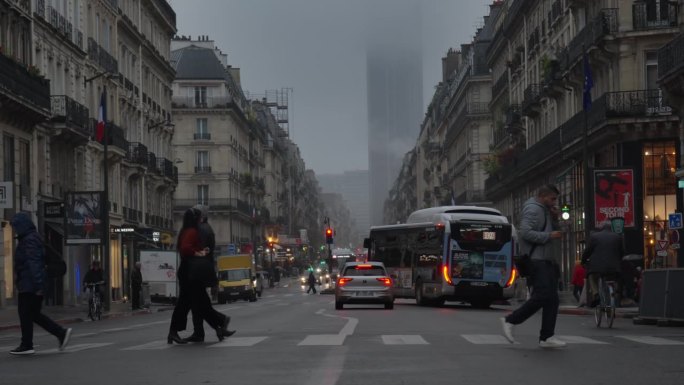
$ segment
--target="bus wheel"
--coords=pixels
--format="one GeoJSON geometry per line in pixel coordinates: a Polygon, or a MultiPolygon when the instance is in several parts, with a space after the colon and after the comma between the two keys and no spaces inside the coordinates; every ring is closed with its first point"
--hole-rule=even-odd
{"type": "Polygon", "coordinates": [[[478,309],[488,309],[492,303],[492,301],[490,300],[474,300],[476,301],[471,301],[471,306],[478,309]]]}
{"type": "Polygon", "coordinates": [[[429,305],[429,304],[426,298],[424,298],[423,293],[423,286],[422,282],[419,281],[416,285],[416,293],[415,291],[416,304],[420,306],[425,306],[429,305]]]}

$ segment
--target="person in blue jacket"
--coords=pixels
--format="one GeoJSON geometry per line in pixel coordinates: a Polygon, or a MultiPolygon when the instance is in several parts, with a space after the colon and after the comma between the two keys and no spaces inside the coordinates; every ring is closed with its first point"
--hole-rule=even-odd
{"type": "Polygon", "coordinates": [[[43,243],[32,221],[29,213],[19,212],[13,216],[10,223],[18,240],[14,256],[14,263],[15,283],[18,294],[18,310],[21,327],[21,344],[9,353],[13,355],[27,355],[34,354],[33,343],[33,323],[37,324],[56,337],[59,342],[59,350],[63,350],[67,346],[72,330],[63,328],[41,312],[46,279],[46,264],[43,243]]]}

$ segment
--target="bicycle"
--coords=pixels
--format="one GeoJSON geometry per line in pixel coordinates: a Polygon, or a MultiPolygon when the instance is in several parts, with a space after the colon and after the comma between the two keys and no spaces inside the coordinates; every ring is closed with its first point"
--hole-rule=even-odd
{"type": "Polygon", "coordinates": [[[89,295],[88,301],[89,305],[88,315],[92,321],[101,320],[102,314],[102,300],[98,290],[97,291],[98,286],[104,284],[104,280],[99,282],[91,283],[86,283],[85,285],[88,291],[89,295]]]}
{"type": "Polygon", "coordinates": [[[615,293],[616,281],[605,279],[607,277],[599,276],[598,285],[599,303],[594,310],[594,315],[596,326],[601,327],[603,315],[605,313],[608,328],[612,328],[616,313],[616,302],[615,293]]]}

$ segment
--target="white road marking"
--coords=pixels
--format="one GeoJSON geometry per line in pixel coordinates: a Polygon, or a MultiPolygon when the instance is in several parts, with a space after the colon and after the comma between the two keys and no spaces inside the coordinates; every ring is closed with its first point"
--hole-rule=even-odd
{"type": "MultiPolygon", "coordinates": [[[[68,345],[64,351],[66,353],[76,352],[85,350],[98,348],[114,344],[112,343],[86,343],[88,344],[82,344],[72,345],[68,345]]],[[[39,353],[46,354],[50,354],[59,352],[58,348],[49,349],[44,351],[40,351],[39,353]]]]}
{"type": "Polygon", "coordinates": [[[230,337],[221,342],[215,343],[207,347],[211,348],[237,347],[242,347],[253,346],[269,338],[264,336],[260,336],[258,337],[230,337]]]}
{"type": "Polygon", "coordinates": [[[389,345],[428,345],[429,343],[423,339],[421,335],[381,335],[384,344],[389,345]]]}
{"type": "Polygon", "coordinates": [[[319,335],[309,335],[303,340],[298,343],[298,346],[317,346],[315,345],[324,346],[336,346],[343,345],[346,335],[342,334],[323,334],[319,335]]]}
{"type": "Polygon", "coordinates": [[[684,341],[680,341],[667,339],[658,337],[648,336],[634,336],[625,335],[621,336],[616,336],[616,337],[640,343],[651,345],[684,345],[684,341]]]}
{"type": "Polygon", "coordinates": [[[90,333],[80,333],[72,336],[71,338],[79,338],[91,336],[99,334],[100,333],[92,332],[90,333]]]}
{"type": "Polygon", "coordinates": [[[609,344],[606,342],[604,342],[596,340],[591,338],[580,336],[576,336],[558,335],[557,337],[561,340],[567,343],[572,344],[609,344]]]}
{"type": "Polygon", "coordinates": [[[168,344],[166,340],[159,340],[157,341],[153,341],[145,344],[133,346],[126,348],[120,349],[125,351],[144,350],[158,350],[167,349],[173,345],[168,344]]]}
{"type": "Polygon", "coordinates": [[[114,332],[128,330],[131,328],[127,327],[120,327],[122,328],[117,328],[105,329],[100,332],[104,333],[114,332]]]}
{"type": "Polygon", "coordinates": [[[488,334],[464,334],[460,335],[469,342],[476,344],[501,344],[508,345],[512,344],[502,335],[488,334]]]}

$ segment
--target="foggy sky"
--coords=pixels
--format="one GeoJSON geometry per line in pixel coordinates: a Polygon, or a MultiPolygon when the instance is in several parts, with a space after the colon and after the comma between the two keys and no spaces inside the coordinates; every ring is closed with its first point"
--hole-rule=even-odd
{"type": "MultiPolygon", "coordinates": [[[[420,3],[422,16],[423,66],[423,97],[425,107],[430,102],[436,84],[441,80],[441,59],[450,47],[458,48],[471,40],[477,26],[481,26],[491,0],[194,0],[169,0],[177,15],[178,35],[208,35],[228,57],[228,64],[241,69],[242,88],[252,94],[262,94],[267,90],[292,88],[290,103],[290,136],[299,147],[307,168],[311,168],[318,174],[339,173],[350,170],[368,169],[368,148],[366,88],[366,45],[380,37],[383,23],[392,23],[392,1],[420,3]]],[[[416,139],[420,129],[416,126],[416,139]]]]}

